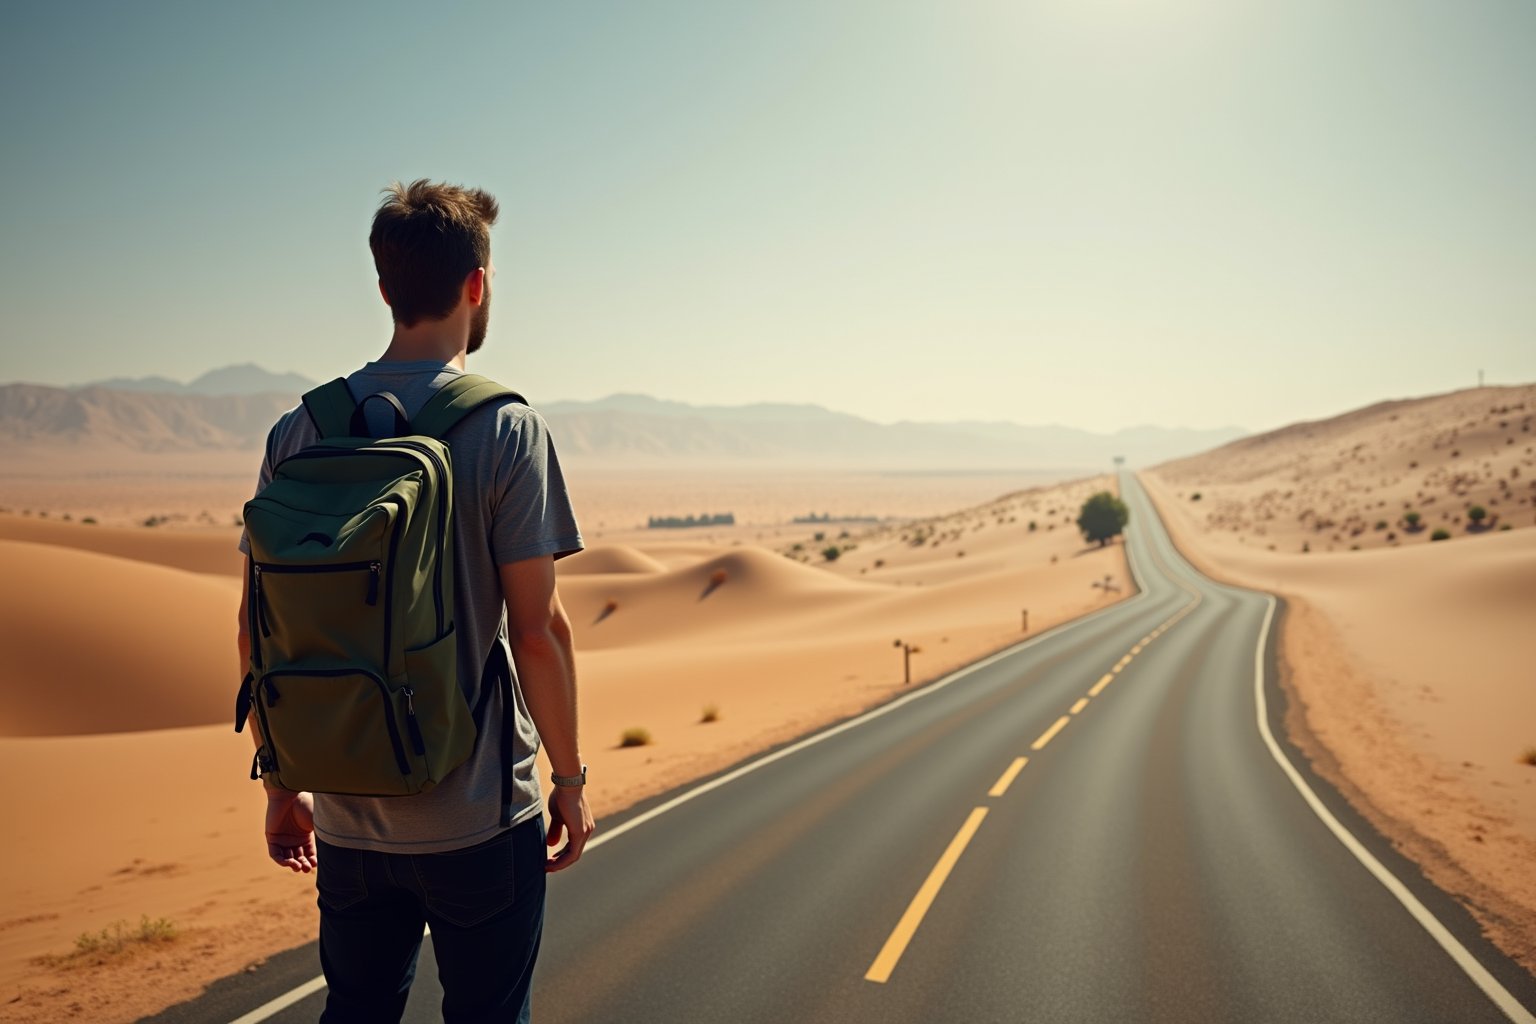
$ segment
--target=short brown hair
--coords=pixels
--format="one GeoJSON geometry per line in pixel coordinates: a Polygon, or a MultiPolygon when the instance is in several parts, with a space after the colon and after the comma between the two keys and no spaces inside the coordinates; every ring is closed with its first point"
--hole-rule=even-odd
{"type": "Polygon", "coordinates": [[[423,319],[444,320],[459,302],[463,281],[470,272],[489,263],[490,252],[489,231],[500,211],[496,200],[486,191],[419,179],[406,186],[397,181],[384,190],[384,198],[373,220],[369,241],[378,276],[388,298],[394,321],[409,328],[423,319]]]}

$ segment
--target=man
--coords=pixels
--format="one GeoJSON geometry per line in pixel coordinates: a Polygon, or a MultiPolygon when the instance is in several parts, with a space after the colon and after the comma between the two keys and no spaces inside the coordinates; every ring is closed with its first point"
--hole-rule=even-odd
{"type": "MultiPolygon", "coordinates": [[[[508,398],[476,409],[447,433],[454,464],[454,589],[460,683],[471,708],[481,699],[482,668],[506,635],[515,669],[515,730],[505,735],[501,688],[491,685],[472,755],[435,788],[414,796],[378,798],[299,793],[267,787],[266,840],[271,860],[294,871],[318,870],[321,960],[328,986],[324,1023],[399,1021],[414,974],[424,924],[430,924],[444,995],[445,1022],[529,1021],[531,974],[541,935],[546,874],[576,863],[595,825],[584,795],[585,770],[577,742],[575,678],[570,626],[556,590],[553,561],[583,546],[543,418],[524,404],[508,398]],[[534,752],[542,740],[557,782],[549,803],[548,847],[566,844],[548,860],[534,752]],[[502,744],[510,744],[516,766],[511,828],[502,828],[502,744]]],[[[369,238],[382,294],[395,324],[385,353],[346,378],[354,398],[389,390],[413,417],[436,389],[464,369],[466,355],[480,348],[486,333],[494,272],[488,234],[498,215],[497,201],[483,191],[420,180],[386,189],[369,238]]],[[[270,481],[274,465],[318,439],[316,429],[301,405],[283,415],[270,432],[258,490],[270,481]]],[[[251,656],[244,597],[238,639],[242,665],[251,656]]]]}

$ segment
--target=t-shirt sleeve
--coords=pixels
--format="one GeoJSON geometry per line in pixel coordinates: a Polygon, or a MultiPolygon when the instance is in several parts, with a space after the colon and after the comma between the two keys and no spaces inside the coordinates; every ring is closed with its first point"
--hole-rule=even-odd
{"type": "Polygon", "coordinates": [[[582,550],[583,543],[560,466],[545,420],[535,411],[514,406],[505,407],[500,414],[513,420],[510,432],[497,431],[504,439],[497,458],[491,510],[491,548],[496,565],[502,565],[544,555],[553,555],[556,559],[582,550]]]}

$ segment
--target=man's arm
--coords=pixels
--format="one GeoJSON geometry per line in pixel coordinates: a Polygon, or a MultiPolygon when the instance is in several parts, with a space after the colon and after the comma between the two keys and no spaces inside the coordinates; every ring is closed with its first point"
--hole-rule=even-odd
{"type": "MultiPolygon", "coordinates": [[[[297,872],[310,872],[318,863],[313,830],[313,802],[310,793],[296,793],[264,784],[268,802],[265,826],[268,856],[276,863],[297,872]]],[[[248,588],[242,585],[238,621],[237,644],[240,661],[240,671],[243,675],[250,661],[251,641],[248,625],[248,588]]],[[[260,747],[263,741],[257,716],[253,710],[248,716],[247,723],[256,746],[260,747]]],[[[247,555],[244,579],[249,579],[250,567],[247,555]]]]}
{"type": "MultiPolygon", "coordinates": [[[[580,775],[582,763],[579,750],[574,655],[570,623],[558,598],[552,555],[545,555],[499,566],[508,617],[508,634],[523,696],[556,775],[580,775]]],[[[559,871],[578,861],[595,825],[582,787],[555,787],[550,800],[551,824],[546,842],[555,847],[564,831],[567,845],[545,864],[548,871],[559,871]]]]}

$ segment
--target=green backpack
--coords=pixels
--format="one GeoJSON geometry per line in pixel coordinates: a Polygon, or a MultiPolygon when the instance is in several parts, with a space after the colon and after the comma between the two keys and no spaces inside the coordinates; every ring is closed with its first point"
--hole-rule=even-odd
{"type": "MultiPolygon", "coordinates": [[[[471,754],[476,736],[475,716],[460,688],[454,621],[452,461],[443,435],[474,408],[518,394],[481,376],[464,374],[448,382],[409,420],[396,396],[383,391],[356,402],[341,377],[304,394],[303,403],[321,439],[275,465],[271,481],[243,509],[250,551],[248,594],[251,658],[237,698],[235,728],[238,733],[253,709],[262,735],[250,775],[290,791],[377,796],[411,795],[432,789],[471,754]],[[394,409],[396,437],[370,438],[363,406],[378,398],[394,409]]],[[[494,672],[511,688],[499,637],[482,678],[482,707],[494,672]]]]}

